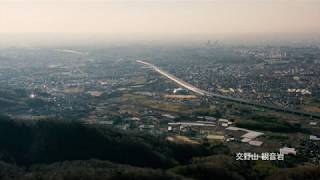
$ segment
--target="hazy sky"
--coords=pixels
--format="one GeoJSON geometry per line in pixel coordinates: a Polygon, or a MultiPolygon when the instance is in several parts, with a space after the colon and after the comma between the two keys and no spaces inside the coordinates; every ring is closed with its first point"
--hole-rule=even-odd
{"type": "Polygon", "coordinates": [[[202,33],[206,34],[223,33],[246,33],[255,32],[262,33],[285,32],[320,32],[320,0],[210,0],[131,0],[42,0],[0,0],[0,33],[58,32],[65,33],[95,33],[118,34],[143,33],[148,34],[187,34],[202,33]]]}

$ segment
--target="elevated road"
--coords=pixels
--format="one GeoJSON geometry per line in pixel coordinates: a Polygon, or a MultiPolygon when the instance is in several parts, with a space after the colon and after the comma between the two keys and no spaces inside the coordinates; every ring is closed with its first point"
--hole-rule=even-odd
{"type": "Polygon", "coordinates": [[[320,119],[320,115],[318,114],[306,112],[284,108],[276,106],[257,103],[256,102],[252,102],[245,100],[237,98],[230,97],[217,94],[207,91],[198,88],[188,83],[181,79],[180,79],[173,75],[150,63],[141,60],[137,60],[136,62],[140,63],[152,69],[162,75],[173,81],[180,86],[185,88],[201,96],[216,98],[223,100],[229,101],[252,106],[276,111],[288,113],[296,115],[304,116],[312,118],[316,118],[320,119]]]}

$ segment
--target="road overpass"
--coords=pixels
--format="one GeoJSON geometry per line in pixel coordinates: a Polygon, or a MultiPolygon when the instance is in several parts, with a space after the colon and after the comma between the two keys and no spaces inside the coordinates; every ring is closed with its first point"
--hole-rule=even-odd
{"type": "Polygon", "coordinates": [[[173,75],[150,63],[140,60],[135,61],[139,63],[140,63],[152,69],[162,75],[173,81],[180,86],[181,86],[201,96],[204,96],[210,98],[215,98],[228,101],[235,102],[256,107],[261,108],[272,110],[280,112],[290,113],[291,114],[303,116],[320,119],[320,115],[318,114],[307,112],[295,110],[290,109],[271,105],[257,103],[255,102],[251,102],[243,99],[230,97],[217,94],[204,90],[198,88],[188,83],[181,79],[180,79],[173,75]]]}

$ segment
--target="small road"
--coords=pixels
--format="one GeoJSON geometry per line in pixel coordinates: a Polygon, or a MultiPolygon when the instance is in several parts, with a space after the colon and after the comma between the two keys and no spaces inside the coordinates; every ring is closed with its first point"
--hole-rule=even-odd
{"type": "Polygon", "coordinates": [[[140,63],[152,69],[162,75],[173,81],[180,86],[181,86],[201,96],[205,96],[209,98],[217,98],[223,100],[229,101],[252,106],[276,111],[281,112],[289,113],[291,114],[303,116],[312,118],[316,118],[320,119],[320,115],[318,114],[307,112],[289,109],[271,105],[256,103],[257,102],[252,102],[245,100],[237,98],[230,97],[217,94],[207,91],[198,88],[188,83],[181,79],[180,79],[173,75],[150,63],[140,60],[135,61],[139,63],[140,63]]]}

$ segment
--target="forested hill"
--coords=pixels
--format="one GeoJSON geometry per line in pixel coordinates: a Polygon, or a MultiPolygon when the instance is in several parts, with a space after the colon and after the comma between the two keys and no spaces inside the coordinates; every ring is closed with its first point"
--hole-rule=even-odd
{"type": "Polygon", "coordinates": [[[1,158],[6,161],[27,166],[37,163],[50,163],[68,160],[85,160],[93,158],[103,160],[109,160],[113,162],[127,164],[144,167],[161,168],[167,168],[172,167],[182,162],[189,161],[192,157],[208,155],[209,151],[205,147],[198,145],[182,145],[174,144],[164,140],[162,137],[155,137],[143,134],[126,133],[110,128],[88,126],[78,123],[58,121],[17,122],[5,117],[1,117],[0,124],[0,140],[1,158]]]}
{"type": "Polygon", "coordinates": [[[44,121],[21,121],[13,120],[4,116],[0,116],[0,179],[80,179],[173,179],[220,179],[224,178],[233,179],[258,179],[271,178],[275,179],[285,177],[294,179],[308,177],[311,179],[320,179],[320,171],[319,167],[315,166],[288,168],[279,168],[267,162],[243,162],[235,161],[232,155],[228,154],[226,147],[222,145],[199,145],[177,144],[166,141],[164,137],[158,137],[132,132],[125,132],[104,127],[89,126],[74,122],[48,120],[44,121]],[[302,167],[307,170],[297,176],[296,172],[301,172],[302,167]]]}

